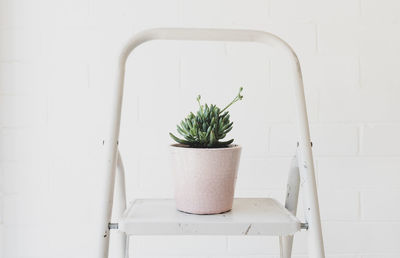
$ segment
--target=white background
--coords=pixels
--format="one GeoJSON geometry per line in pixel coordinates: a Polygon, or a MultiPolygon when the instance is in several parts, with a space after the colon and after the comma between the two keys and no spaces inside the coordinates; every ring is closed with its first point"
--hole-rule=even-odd
{"type": "MultiPolygon", "coordinates": [[[[329,258],[400,258],[400,75],[400,2],[395,0],[149,0],[0,0],[0,258],[92,258],[98,212],[96,205],[101,195],[97,173],[104,165],[102,142],[109,126],[110,93],[113,89],[112,67],[121,45],[136,32],[151,27],[178,27],[248,28],[273,32],[289,42],[298,54],[303,68],[306,93],[320,197],[326,251],[329,258]]],[[[244,85],[244,100],[230,108],[235,126],[231,135],[244,147],[237,185],[236,196],[271,196],[283,200],[289,160],[295,150],[295,140],[292,83],[286,60],[273,50],[257,44],[152,42],[137,49],[128,64],[120,144],[127,171],[128,197],[172,197],[172,182],[167,158],[170,131],[175,131],[175,124],[196,107],[195,97],[200,93],[205,101],[223,106],[235,96],[239,87],[244,85]]],[[[253,258],[278,257],[278,239],[265,237],[136,237],[131,239],[133,257],[253,258]]],[[[306,238],[302,232],[295,240],[295,257],[306,257],[306,238]]]]}

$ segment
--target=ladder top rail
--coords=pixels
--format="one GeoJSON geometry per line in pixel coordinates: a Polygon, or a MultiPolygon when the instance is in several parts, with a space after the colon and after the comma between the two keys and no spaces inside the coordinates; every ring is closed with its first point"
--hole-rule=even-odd
{"type": "Polygon", "coordinates": [[[138,46],[148,41],[157,40],[170,40],[193,41],[216,41],[249,42],[254,42],[263,43],[275,47],[283,48],[287,52],[298,62],[296,54],[290,45],[285,41],[279,37],[271,33],[262,31],[252,30],[224,29],[187,28],[155,28],[142,31],[133,36],[128,42],[123,49],[120,56],[121,65],[125,63],[130,53],[138,46]]]}

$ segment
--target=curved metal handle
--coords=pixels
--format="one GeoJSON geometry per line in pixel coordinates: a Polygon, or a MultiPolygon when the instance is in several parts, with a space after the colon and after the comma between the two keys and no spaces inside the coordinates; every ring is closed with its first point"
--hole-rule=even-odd
{"type": "MultiPolygon", "coordinates": [[[[111,213],[116,163],[117,159],[117,147],[119,134],[126,60],[132,51],[137,47],[143,43],[154,40],[183,40],[206,41],[227,41],[258,42],[282,49],[289,57],[295,77],[295,104],[297,112],[298,136],[299,147],[298,148],[298,159],[303,188],[305,189],[305,200],[307,221],[309,225],[310,243],[310,257],[315,258],[324,258],[324,252],[319,211],[312,153],[310,143],[310,139],[308,122],[301,69],[297,56],[289,44],[277,36],[267,32],[248,30],[212,29],[172,28],[158,28],[143,31],[132,37],[123,49],[118,60],[118,66],[116,72],[116,90],[113,99],[112,126],[109,137],[106,142],[105,146],[108,146],[107,155],[107,165],[104,185],[106,189],[104,199],[107,200],[101,212],[104,216],[102,227],[107,228],[111,213]]],[[[108,239],[102,238],[101,243],[105,246],[101,253],[105,255],[108,245],[108,239]]]]}
{"type": "MultiPolygon", "coordinates": [[[[279,48],[289,55],[295,77],[295,93],[297,117],[299,132],[298,141],[301,149],[311,154],[310,140],[307,114],[304,94],[302,74],[300,64],[297,56],[291,46],[286,42],[277,36],[267,32],[252,30],[213,29],[185,28],[157,28],[143,31],[137,34],[130,39],[121,52],[119,59],[119,74],[117,87],[121,90],[120,95],[122,96],[124,74],[120,74],[124,72],[127,59],[132,51],[140,45],[146,42],[154,40],[165,40],[208,41],[225,41],[248,42],[256,42],[279,48]]],[[[311,164],[310,160],[308,163],[311,164]]]]}
{"type": "MultiPolygon", "coordinates": [[[[214,41],[256,42],[261,43],[282,49],[284,52],[288,54],[295,74],[295,86],[296,108],[298,111],[297,116],[300,130],[298,139],[301,148],[308,149],[311,153],[311,149],[309,145],[310,140],[307,115],[305,101],[302,76],[300,64],[297,56],[289,44],[277,36],[267,32],[251,30],[212,29],[172,28],[159,28],[142,31],[130,39],[121,52],[119,59],[119,68],[121,73],[124,70],[127,59],[133,50],[140,45],[146,42],[154,40],[159,40],[214,41]]],[[[117,86],[122,92],[123,86],[123,77],[119,76],[120,81],[117,86]]]]}
{"type": "Polygon", "coordinates": [[[210,41],[222,41],[255,42],[264,43],[269,45],[281,47],[287,50],[293,56],[297,59],[294,51],[284,40],[273,34],[267,32],[252,30],[243,30],[221,29],[178,28],[157,28],[155,29],[145,30],[135,35],[126,45],[121,53],[120,60],[123,64],[124,63],[134,48],[145,42],[153,40],[165,40],[210,41]]]}

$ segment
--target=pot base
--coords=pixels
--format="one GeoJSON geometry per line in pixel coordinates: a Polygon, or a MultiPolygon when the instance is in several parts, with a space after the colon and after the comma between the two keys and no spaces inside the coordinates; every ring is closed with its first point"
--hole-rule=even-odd
{"type": "Polygon", "coordinates": [[[193,215],[211,215],[222,214],[230,212],[233,209],[226,210],[226,211],[211,213],[199,213],[189,212],[177,209],[180,212],[193,215]]]}

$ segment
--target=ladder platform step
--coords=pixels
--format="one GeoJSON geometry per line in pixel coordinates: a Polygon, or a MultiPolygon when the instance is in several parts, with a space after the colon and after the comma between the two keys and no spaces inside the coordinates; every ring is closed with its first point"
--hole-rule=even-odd
{"type": "Polygon", "coordinates": [[[238,198],[234,200],[233,209],[226,213],[211,215],[197,215],[184,213],[176,210],[174,199],[141,199],[135,200],[125,212],[123,216],[117,221],[119,230],[131,235],[290,235],[300,230],[301,226],[300,221],[278,202],[270,198],[238,198]]]}

